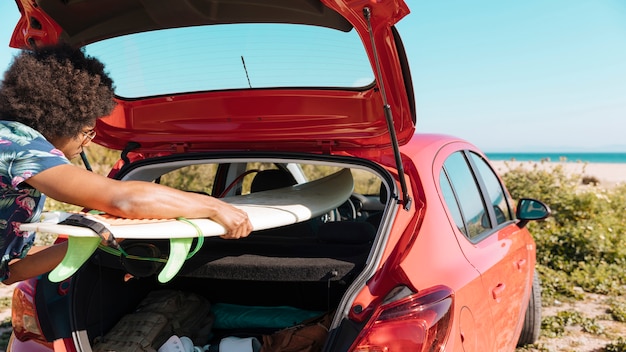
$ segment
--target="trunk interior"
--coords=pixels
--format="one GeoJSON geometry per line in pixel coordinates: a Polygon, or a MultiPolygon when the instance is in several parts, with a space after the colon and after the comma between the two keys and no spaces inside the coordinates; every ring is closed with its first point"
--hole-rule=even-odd
{"type": "MultiPolygon", "coordinates": [[[[288,226],[253,232],[249,237],[237,240],[227,240],[216,237],[206,237],[198,252],[187,260],[177,276],[167,283],[159,283],[155,277],[162,265],[154,261],[127,259],[100,249],[75,276],[68,291],[72,299],[57,299],[60,306],[71,304],[71,333],[83,350],[87,351],[111,331],[124,316],[135,313],[150,292],[170,289],[197,294],[210,302],[213,319],[209,336],[201,343],[218,344],[223,337],[254,337],[261,341],[263,336],[297,324],[302,320],[295,320],[292,324],[278,323],[273,319],[279,316],[280,320],[319,316],[329,312],[341,311],[371,274],[382,239],[381,220],[389,216],[385,210],[389,183],[383,170],[372,165],[351,165],[355,188],[352,196],[336,209],[330,209],[327,214],[288,226]],[[124,275],[131,271],[136,277],[126,281],[124,275]]],[[[192,166],[211,164],[212,182],[211,190],[187,189],[194,192],[201,191],[211,194],[222,193],[243,170],[260,167],[252,161],[240,162],[200,161],[196,159],[190,162],[177,160],[172,163],[146,163],[123,171],[123,179],[155,179],[163,183],[165,174],[192,166]]],[[[145,258],[166,258],[169,250],[169,240],[126,240],[121,243],[127,254],[145,258]]],[[[335,318],[332,336],[341,336],[339,344],[349,346],[361,329],[340,316],[335,318]]],[[[261,166],[294,171],[292,159],[269,162],[265,160],[261,166]]],[[[245,181],[232,189],[235,195],[245,193],[254,188],[245,181]]],[[[303,176],[310,179],[311,171],[321,166],[300,164],[296,170],[304,170],[303,176]]],[[[42,327],[47,336],[68,334],[57,327],[42,327]]],[[[58,295],[59,288],[38,289],[38,294],[58,295]]],[[[54,304],[41,313],[54,316],[54,304]]],[[[327,162],[322,167],[348,167],[344,162],[337,166],[327,162]]],[[[39,285],[53,285],[45,279],[39,285]]]]}

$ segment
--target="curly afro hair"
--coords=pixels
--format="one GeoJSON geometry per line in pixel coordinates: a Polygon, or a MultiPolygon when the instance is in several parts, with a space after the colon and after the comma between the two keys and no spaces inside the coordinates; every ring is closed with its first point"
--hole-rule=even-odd
{"type": "Polygon", "coordinates": [[[40,132],[49,140],[76,136],[87,126],[95,124],[96,119],[110,114],[115,106],[113,81],[104,70],[104,65],[95,58],[87,56],[82,50],[63,44],[39,48],[33,51],[23,51],[17,55],[4,75],[4,79],[0,84],[0,119],[20,122],[40,132]]]}

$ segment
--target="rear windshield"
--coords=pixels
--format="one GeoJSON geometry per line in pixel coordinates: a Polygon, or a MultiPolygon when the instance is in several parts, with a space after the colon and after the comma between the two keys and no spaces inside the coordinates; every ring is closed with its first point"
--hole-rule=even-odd
{"type": "Polygon", "coordinates": [[[88,45],[85,51],[90,55],[98,58],[104,62],[115,83],[117,95],[123,98],[132,98],[188,92],[250,88],[287,87],[305,87],[354,88],[366,87],[371,84],[374,76],[364,49],[356,31],[344,32],[315,26],[274,24],[233,24],[170,29],[134,34],[110,39],[88,45]]]}

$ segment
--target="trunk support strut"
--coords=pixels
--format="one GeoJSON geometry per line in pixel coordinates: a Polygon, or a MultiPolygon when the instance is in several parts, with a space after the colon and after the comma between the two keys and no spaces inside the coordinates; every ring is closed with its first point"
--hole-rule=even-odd
{"type": "Polygon", "coordinates": [[[395,196],[399,204],[402,204],[404,209],[408,211],[411,206],[412,200],[408,193],[404,170],[399,150],[399,146],[393,120],[391,109],[386,96],[386,91],[382,77],[380,65],[371,23],[371,10],[368,6],[363,9],[363,14],[368,26],[368,31],[373,51],[376,69],[377,81],[380,87],[384,106],[383,106],[392,146],[394,153],[402,195],[402,200],[399,195],[395,196]]]}

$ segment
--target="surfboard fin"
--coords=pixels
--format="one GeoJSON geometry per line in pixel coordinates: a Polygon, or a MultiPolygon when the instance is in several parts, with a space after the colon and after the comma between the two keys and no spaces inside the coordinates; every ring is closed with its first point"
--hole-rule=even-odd
{"type": "Polygon", "coordinates": [[[68,245],[65,256],[59,264],[49,274],[49,278],[51,282],[61,282],[73,275],[91,256],[95,251],[102,240],[115,247],[119,247],[112,233],[101,223],[87,218],[81,214],[73,214],[58,224],[61,224],[88,228],[100,237],[80,237],[68,236],[68,245]]]}
{"type": "Polygon", "coordinates": [[[49,281],[57,283],[63,281],[70,277],[88,260],[98,247],[101,240],[99,237],[76,237],[70,236],[68,239],[68,245],[66,253],[62,260],[48,275],[49,281]]]}
{"type": "Polygon", "coordinates": [[[161,271],[158,276],[158,281],[162,283],[167,283],[176,275],[186,260],[191,248],[193,238],[170,238],[170,253],[167,262],[161,271]]]}

